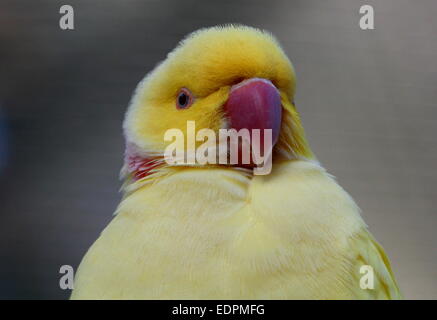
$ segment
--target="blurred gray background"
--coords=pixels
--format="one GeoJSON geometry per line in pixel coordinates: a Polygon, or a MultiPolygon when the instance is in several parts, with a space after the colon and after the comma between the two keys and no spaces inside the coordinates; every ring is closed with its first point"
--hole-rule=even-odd
{"type": "Polygon", "coordinates": [[[74,1],[29,1],[1,0],[0,8],[0,298],[66,299],[71,292],[59,289],[59,267],[65,263],[77,267],[83,255],[109,221],[120,198],[118,174],[121,167],[124,148],[121,127],[123,116],[132,92],[139,80],[188,33],[201,27],[233,22],[267,29],[276,35],[295,66],[298,75],[297,102],[312,147],[321,162],[355,198],[371,231],[386,249],[405,297],[413,299],[437,299],[437,252],[436,248],[437,184],[437,0],[400,0],[360,1],[343,0],[255,1],[74,1]],[[62,4],[71,4],[75,10],[75,31],[62,31],[59,27],[59,9],[62,4]],[[359,28],[359,9],[362,4],[373,4],[375,11],[375,30],[363,31],[359,28]]]}

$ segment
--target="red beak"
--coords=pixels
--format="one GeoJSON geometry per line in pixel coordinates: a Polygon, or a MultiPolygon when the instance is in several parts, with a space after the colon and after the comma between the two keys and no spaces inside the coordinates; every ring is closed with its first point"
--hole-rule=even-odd
{"type": "Polygon", "coordinates": [[[238,130],[245,128],[252,132],[253,129],[261,129],[261,142],[264,141],[263,129],[272,129],[272,148],[276,143],[279,136],[281,124],[282,108],[280,96],[278,89],[268,80],[259,78],[252,78],[235,85],[231,89],[229,97],[224,107],[230,124],[230,128],[238,130]]]}

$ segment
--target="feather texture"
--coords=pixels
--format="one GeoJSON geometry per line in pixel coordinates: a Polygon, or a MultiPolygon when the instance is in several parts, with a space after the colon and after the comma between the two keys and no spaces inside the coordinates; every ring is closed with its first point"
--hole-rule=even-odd
{"type": "Polygon", "coordinates": [[[153,184],[144,185],[123,200],[117,211],[117,215],[86,255],[78,271],[72,298],[79,299],[313,299],[396,298],[400,296],[384,252],[368,232],[356,205],[346,192],[315,162],[294,160],[276,165],[270,175],[249,177],[242,172],[229,168],[173,168],[168,175],[159,177],[153,184]],[[375,289],[360,289],[360,265],[371,265],[375,271],[375,289]]]}

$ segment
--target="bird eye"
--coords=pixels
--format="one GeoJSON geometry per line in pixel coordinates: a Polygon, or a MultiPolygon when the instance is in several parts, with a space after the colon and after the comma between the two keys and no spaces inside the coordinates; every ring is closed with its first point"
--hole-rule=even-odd
{"type": "Polygon", "coordinates": [[[182,88],[178,94],[176,102],[176,107],[179,109],[185,109],[189,107],[190,107],[193,102],[193,97],[191,93],[188,89],[184,88],[182,88]]]}

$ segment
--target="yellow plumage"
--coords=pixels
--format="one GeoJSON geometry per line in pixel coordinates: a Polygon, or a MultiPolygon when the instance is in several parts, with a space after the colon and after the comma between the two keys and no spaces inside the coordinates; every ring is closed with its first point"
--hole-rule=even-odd
{"type": "Polygon", "coordinates": [[[283,111],[280,139],[275,147],[272,172],[265,176],[255,176],[248,170],[227,166],[196,166],[192,167],[170,166],[163,163],[137,181],[125,166],[125,196],[117,209],[115,217],[84,257],[76,276],[72,299],[390,299],[401,298],[385,253],[369,233],[353,200],[314,159],[305,139],[303,129],[293,102],[295,79],[291,64],[275,40],[268,34],[252,28],[229,26],[198,31],[185,40],[139,85],[126,117],[124,128],[128,144],[133,144],[142,156],[162,157],[165,144],[162,137],[167,129],[178,128],[184,131],[187,120],[195,120],[198,128],[222,128],[224,115],[221,109],[229,94],[230,86],[243,80],[256,77],[268,79],[279,89],[283,111]],[[182,86],[190,89],[197,99],[192,107],[181,112],[175,108],[175,97],[182,86]],[[374,289],[361,289],[360,284],[360,269],[365,264],[374,268],[374,289]]]}

